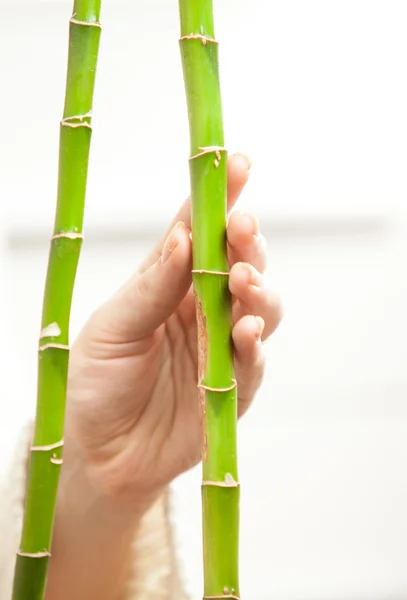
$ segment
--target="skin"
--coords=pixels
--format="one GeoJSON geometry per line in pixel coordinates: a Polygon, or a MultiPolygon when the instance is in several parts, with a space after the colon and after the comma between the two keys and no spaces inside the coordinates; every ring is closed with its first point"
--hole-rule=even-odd
{"type": "MultiPolygon", "coordinates": [[[[197,377],[197,353],[195,311],[191,280],[190,202],[186,200],[165,235],[139,269],[119,291],[93,314],[75,343],[70,359],[64,464],[61,477],[46,600],[119,600],[129,560],[130,545],[142,516],[176,476],[188,470],[200,460],[200,425],[196,383],[197,377]]],[[[272,334],[281,319],[280,301],[265,287],[263,275],[266,264],[266,249],[256,219],[248,214],[234,212],[229,217],[227,229],[228,254],[230,266],[229,284],[234,303],[234,321],[233,336],[240,416],[248,409],[262,380],[265,360],[262,342],[272,334]]],[[[234,155],[228,161],[228,209],[232,209],[249,177],[250,161],[243,155],[234,155]]]]}

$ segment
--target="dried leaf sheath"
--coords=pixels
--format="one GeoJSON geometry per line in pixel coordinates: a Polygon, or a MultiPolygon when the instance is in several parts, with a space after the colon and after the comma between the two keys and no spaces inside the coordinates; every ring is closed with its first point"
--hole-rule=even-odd
{"type": "Polygon", "coordinates": [[[16,562],[13,592],[13,600],[42,600],[45,590],[47,569],[49,560],[59,475],[62,462],[63,435],[69,350],[69,324],[72,295],[81,246],[86,186],[91,135],[91,113],[100,34],[99,20],[101,0],[76,0],[70,26],[68,66],[65,105],[60,131],[59,169],[57,207],[45,288],[42,319],[42,329],[39,346],[37,405],[35,431],[29,465],[22,538],[16,562]]]}
{"type": "Polygon", "coordinates": [[[199,353],[198,383],[203,424],[202,447],[203,472],[202,493],[203,522],[204,582],[204,597],[235,598],[239,596],[238,568],[239,492],[236,443],[237,395],[231,339],[232,321],[231,300],[228,288],[228,265],[226,255],[226,213],[227,153],[224,147],[224,139],[218,67],[218,45],[214,34],[212,0],[180,0],[181,39],[180,43],[189,117],[191,150],[190,166],[193,251],[193,280],[196,299],[199,353]]]}

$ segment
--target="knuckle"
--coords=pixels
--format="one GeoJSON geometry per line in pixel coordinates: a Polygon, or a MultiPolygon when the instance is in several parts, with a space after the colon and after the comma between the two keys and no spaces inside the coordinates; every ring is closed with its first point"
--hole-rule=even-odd
{"type": "Polygon", "coordinates": [[[149,280],[148,276],[143,275],[139,276],[136,283],[136,294],[140,299],[144,299],[148,298],[150,289],[149,280]]]}

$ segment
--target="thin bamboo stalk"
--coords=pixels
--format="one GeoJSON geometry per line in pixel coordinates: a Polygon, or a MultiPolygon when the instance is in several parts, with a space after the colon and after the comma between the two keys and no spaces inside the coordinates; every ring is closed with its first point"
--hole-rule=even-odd
{"type": "Polygon", "coordinates": [[[64,422],[69,351],[69,325],[72,296],[81,246],[88,164],[91,136],[91,113],[101,27],[99,21],[101,0],[76,0],[70,22],[69,47],[65,104],[60,130],[59,170],[56,214],[52,239],[45,287],[39,350],[37,404],[35,429],[29,464],[23,527],[20,549],[17,555],[12,600],[42,600],[45,592],[58,485],[62,459],[64,422]]]}
{"type": "Polygon", "coordinates": [[[203,470],[202,497],[204,577],[204,598],[238,598],[239,492],[237,461],[237,394],[231,338],[232,323],[231,300],[228,288],[228,266],[226,252],[226,217],[227,153],[225,149],[218,63],[218,45],[214,33],[212,0],[179,0],[181,31],[180,44],[189,117],[191,150],[189,163],[190,167],[193,253],[193,281],[196,300],[199,363],[198,384],[203,422],[202,451],[203,470]]]}

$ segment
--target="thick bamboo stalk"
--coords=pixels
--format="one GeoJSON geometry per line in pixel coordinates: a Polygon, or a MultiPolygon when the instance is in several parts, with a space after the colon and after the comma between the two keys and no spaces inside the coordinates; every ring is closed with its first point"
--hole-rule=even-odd
{"type": "Polygon", "coordinates": [[[50,251],[44,298],[39,350],[36,422],[29,464],[23,528],[20,549],[17,555],[14,580],[13,600],[42,600],[45,592],[47,568],[49,560],[58,483],[62,460],[63,438],[69,347],[69,324],[72,295],[81,246],[88,164],[91,136],[91,112],[101,27],[99,21],[101,0],[76,0],[70,24],[69,47],[65,105],[60,130],[59,173],[56,215],[50,251]]]}
{"type": "Polygon", "coordinates": [[[193,281],[196,298],[199,362],[198,384],[203,422],[202,447],[203,474],[202,489],[204,577],[204,598],[238,598],[239,493],[236,434],[237,414],[237,394],[231,338],[232,322],[231,299],[228,289],[228,266],[226,252],[226,215],[227,153],[225,149],[218,65],[218,45],[214,33],[212,0],[180,0],[181,39],[180,43],[190,126],[190,165],[193,254],[193,281]]]}

